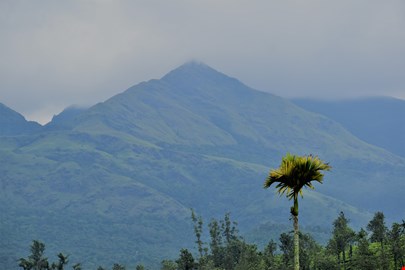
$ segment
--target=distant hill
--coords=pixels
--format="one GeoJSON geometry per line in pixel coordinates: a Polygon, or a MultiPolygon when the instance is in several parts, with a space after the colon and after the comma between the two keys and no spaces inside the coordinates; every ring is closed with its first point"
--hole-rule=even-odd
{"type": "Polygon", "coordinates": [[[41,129],[41,125],[37,123],[32,121],[28,121],[20,114],[11,109],[4,104],[0,103],[0,136],[5,136],[16,135],[27,134],[39,131],[41,129]]]}
{"type": "Polygon", "coordinates": [[[405,158],[405,100],[403,100],[387,97],[370,97],[368,98],[361,98],[348,100],[328,101],[309,99],[292,99],[294,103],[307,110],[324,115],[342,124],[349,131],[361,139],[371,144],[384,148],[389,151],[405,158]]]}
{"type": "Polygon", "coordinates": [[[40,239],[49,244],[50,251],[68,251],[72,257],[88,261],[87,268],[119,262],[129,265],[144,263],[156,266],[162,258],[177,256],[179,248],[192,246],[192,228],[189,217],[191,207],[207,221],[230,211],[244,233],[257,231],[269,224],[288,223],[290,202],[276,195],[274,190],[263,190],[262,186],[269,169],[278,166],[283,155],[287,152],[299,154],[316,154],[333,166],[333,170],[325,176],[325,185],[316,185],[317,191],[307,191],[301,201],[301,225],[310,227],[318,226],[327,230],[340,211],[344,211],[354,226],[364,226],[374,211],[381,210],[392,220],[405,215],[404,208],[405,200],[401,192],[404,188],[405,160],[389,152],[361,141],[331,119],[307,111],[282,98],[252,89],[236,79],[225,75],[204,64],[193,62],[181,66],[160,79],[141,83],[91,108],[51,122],[63,124],[45,127],[41,133],[0,140],[0,165],[1,177],[0,212],[3,216],[0,231],[5,244],[0,251],[0,262],[11,257],[10,264],[21,256],[32,239],[40,239]]]}

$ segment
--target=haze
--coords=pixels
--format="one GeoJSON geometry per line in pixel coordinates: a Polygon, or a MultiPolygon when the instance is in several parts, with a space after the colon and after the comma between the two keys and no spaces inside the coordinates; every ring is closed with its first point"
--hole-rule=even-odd
{"type": "Polygon", "coordinates": [[[157,78],[187,61],[197,59],[222,72],[239,79],[251,87],[286,97],[344,98],[363,96],[391,96],[405,99],[405,1],[346,0],[340,1],[286,1],[192,0],[118,1],[108,0],[34,1],[6,0],[0,2],[0,102],[23,114],[27,119],[45,123],[66,107],[73,104],[90,105],[104,100],[142,81],[157,78]]]}

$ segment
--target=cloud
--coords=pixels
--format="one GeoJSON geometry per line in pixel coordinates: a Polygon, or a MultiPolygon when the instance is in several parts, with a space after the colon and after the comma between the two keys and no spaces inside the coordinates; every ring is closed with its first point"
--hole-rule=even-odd
{"type": "Polygon", "coordinates": [[[390,95],[405,98],[405,82],[403,71],[405,67],[405,3],[401,1],[348,0],[336,1],[293,1],[189,0],[114,1],[110,0],[35,1],[8,0],[0,2],[0,34],[3,38],[0,47],[0,101],[29,117],[47,108],[55,114],[70,104],[90,104],[102,101],[141,81],[160,77],[171,69],[191,59],[198,59],[225,73],[240,79],[252,87],[284,96],[342,97],[370,95],[390,95]]]}

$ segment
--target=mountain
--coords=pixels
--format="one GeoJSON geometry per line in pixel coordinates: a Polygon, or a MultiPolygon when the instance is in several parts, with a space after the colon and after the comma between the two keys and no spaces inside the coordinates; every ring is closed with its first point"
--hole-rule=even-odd
{"type": "Polygon", "coordinates": [[[324,115],[342,124],[345,128],[358,137],[369,143],[383,148],[395,154],[405,157],[405,100],[402,100],[389,97],[368,97],[348,100],[330,101],[307,99],[293,99],[292,101],[299,106],[307,110],[324,115]]]}
{"type": "MultiPolygon", "coordinates": [[[[123,93],[93,107],[79,117],[73,130],[87,133],[89,128],[94,132],[120,132],[171,150],[180,150],[196,154],[196,147],[200,153],[228,158],[234,160],[258,164],[266,168],[277,165],[282,155],[288,152],[301,154],[314,153],[331,162],[336,170],[334,175],[370,166],[403,167],[404,160],[383,150],[364,143],[341,127],[338,123],[324,117],[312,114],[279,97],[251,89],[235,79],[220,73],[205,65],[192,62],[182,66],[171,72],[159,80],[154,80],[134,86],[123,93]]],[[[325,186],[325,192],[347,202],[366,208],[372,206],[378,207],[380,203],[365,202],[356,194],[357,190],[348,191],[342,183],[348,182],[347,177],[339,175],[343,182],[334,181],[328,185],[329,189],[325,186]]],[[[364,178],[360,175],[350,181],[350,185],[362,185],[365,181],[374,183],[384,189],[385,183],[378,179],[381,177],[374,174],[364,178]]],[[[370,198],[380,198],[381,190],[368,190],[370,198]]],[[[393,186],[402,183],[398,180],[393,186]]]]}
{"type": "Polygon", "coordinates": [[[60,113],[58,115],[54,115],[51,121],[45,125],[46,128],[50,130],[62,129],[66,129],[70,127],[72,122],[76,117],[87,109],[86,107],[76,106],[73,105],[66,108],[60,113]]]}
{"type": "Polygon", "coordinates": [[[27,134],[39,131],[41,129],[41,125],[37,123],[32,121],[28,121],[20,114],[11,109],[4,104],[0,103],[0,136],[9,136],[16,135],[27,134]]]}
{"type": "Polygon", "coordinates": [[[273,190],[263,190],[262,186],[269,169],[278,166],[282,156],[287,152],[299,154],[316,154],[332,165],[333,170],[325,176],[325,185],[316,185],[317,191],[307,191],[301,201],[300,221],[303,226],[317,226],[328,229],[340,211],[344,211],[354,226],[365,226],[374,211],[382,210],[388,218],[397,220],[405,214],[402,206],[405,202],[400,190],[404,189],[405,160],[385,150],[363,142],[334,121],[321,115],[309,112],[282,98],[256,90],[201,63],[192,62],[181,66],[159,79],[141,83],[105,101],[66,118],[57,125],[44,127],[40,133],[1,140],[0,156],[1,186],[0,192],[1,234],[4,248],[0,249],[0,261],[10,260],[9,266],[25,253],[24,249],[32,239],[40,239],[48,243],[50,252],[68,251],[72,258],[88,262],[85,269],[118,262],[133,266],[137,263],[158,264],[162,258],[175,257],[182,246],[192,248],[192,228],[189,209],[192,208],[208,222],[211,217],[218,218],[230,211],[243,232],[253,232],[270,223],[288,223],[290,202],[278,196],[273,190]]]}

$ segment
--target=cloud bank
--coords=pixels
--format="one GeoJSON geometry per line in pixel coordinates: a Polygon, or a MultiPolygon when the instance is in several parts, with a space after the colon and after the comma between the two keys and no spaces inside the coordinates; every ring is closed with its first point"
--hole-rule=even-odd
{"type": "Polygon", "coordinates": [[[71,104],[93,104],[104,100],[142,81],[160,77],[170,70],[192,59],[198,59],[218,70],[237,78],[254,88],[286,97],[299,97],[338,98],[377,95],[386,95],[405,98],[405,18],[405,2],[365,0],[320,1],[214,0],[153,0],[149,1],[111,0],[32,1],[16,0],[0,1],[0,97],[1,102],[23,114],[29,119],[45,122],[52,116],[71,104]]]}

